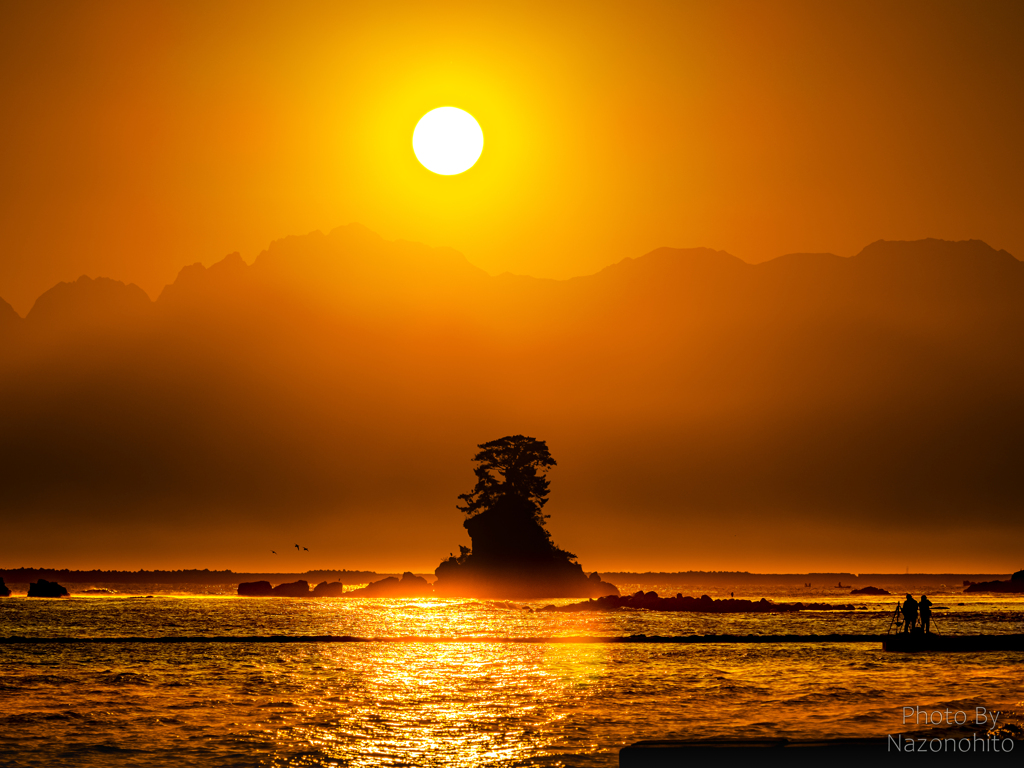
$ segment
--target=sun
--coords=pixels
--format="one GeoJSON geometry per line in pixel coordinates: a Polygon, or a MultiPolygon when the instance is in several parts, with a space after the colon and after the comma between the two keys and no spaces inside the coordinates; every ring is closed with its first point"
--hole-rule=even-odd
{"type": "Polygon", "coordinates": [[[440,175],[454,175],[462,173],[475,165],[482,151],[484,140],[482,129],[474,117],[464,110],[454,107],[446,106],[434,109],[423,116],[415,127],[412,140],[414,153],[421,164],[429,170],[440,175]]]}

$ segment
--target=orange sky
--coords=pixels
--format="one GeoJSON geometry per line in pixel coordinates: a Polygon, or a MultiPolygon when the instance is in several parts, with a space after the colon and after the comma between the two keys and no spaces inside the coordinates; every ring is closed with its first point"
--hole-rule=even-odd
{"type": "MultiPolygon", "coordinates": [[[[362,257],[404,251],[397,239],[453,248],[494,276],[503,272],[553,278],[590,274],[658,248],[703,246],[758,264],[786,253],[829,252],[850,257],[877,240],[980,240],[1024,259],[1024,3],[850,2],[207,2],[0,3],[0,296],[23,316],[55,284],[85,275],[135,283],[155,299],[187,264],[212,265],[236,250],[249,265],[273,241],[357,222],[389,242],[337,252],[362,257]],[[465,175],[442,177],[414,159],[410,137],[417,120],[430,109],[451,104],[473,113],[485,133],[482,159],[465,175]]],[[[662,328],[662,339],[681,341],[671,366],[660,366],[664,344],[644,325],[649,293],[631,297],[630,323],[622,322],[600,302],[629,283],[629,264],[553,310],[563,335],[551,342],[562,400],[516,409],[504,399],[447,391],[461,359],[434,354],[428,385],[412,395],[430,426],[447,431],[445,452],[424,446],[446,481],[400,513],[402,546],[387,545],[397,534],[351,504],[343,520],[332,506],[313,511],[324,540],[342,530],[335,558],[316,567],[428,569],[460,542],[455,495],[464,491],[473,445],[508,432],[551,438],[566,502],[551,524],[557,542],[583,541],[582,561],[600,568],[1013,570],[1020,525],[1001,519],[1014,489],[1002,463],[1017,460],[1001,398],[1024,380],[1021,366],[998,346],[1024,325],[967,340],[955,357],[936,342],[936,358],[888,359],[872,373],[882,402],[905,366],[901,397],[886,401],[896,415],[941,370],[951,385],[911,415],[952,445],[957,434],[972,436],[996,458],[998,487],[983,530],[952,500],[943,514],[963,517],[960,533],[934,530],[936,541],[907,556],[874,550],[879,530],[817,506],[833,489],[762,510],[741,506],[761,491],[722,480],[738,499],[735,519],[705,509],[702,517],[665,514],[674,530],[659,529],[659,517],[611,537],[605,532],[639,512],[622,505],[638,473],[650,472],[647,506],[676,505],[676,468],[696,457],[769,486],[778,479],[772,461],[795,470],[786,490],[807,486],[797,470],[773,453],[779,434],[800,460],[812,461],[819,413],[805,407],[797,426],[787,412],[820,396],[836,435],[859,435],[858,411],[844,410],[847,393],[827,365],[814,368],[833,337],[795,320],[792,353],[809,375],[794,388],[794,375],[766,343],[748,355],[746,324],[770,339],[771,325],[747,305],[722,303],[733,347],[662,328]],[[670,450],[662,466],[639,455],[621,497],[596,498],[592,480],[616,460],[594,436],[631,436],[639,414],[670,450]],[[683,429],[722,430],[714,410],[676,396],[677,384],[736,407],[720,445],[680,445],[683,429]],[[573,323],[592,310],[608,333],[580,352],[573,323]],[[701,548],[725,524],[746,536],[750,547],[701,548]],[[958,374],[971,381],[954,429],[944,429],[958,374]],[[997,357],[992,388],[984,376],[971,377],[967,353],[997,357]],[[447,392],[454,413],[465,406],[457,431],[427,393],[447,392]],[[426,508],[450,515],[425,545],[426,508]],[[686,356],[695,348],[719,366],[722,383],[686,356]],[[799,523],[749,528],[769,510],[799,523]],[[630,365],[610,363],[600,346],[611,338],[630,365]],[[974,435],[980,412],[1000,441],[974,435]],[[680,402],[668,425],[660,405],[680,402]],[[751,413],[764,421],[755,435],[745,419],[751,413]],[[816,549],[827,532],[836,550],[816,549]]],[[[262,471],[238,457],[230,429],[251,422],[281,392],[310,410],[303,425],[327,448],[350,427],[347,405],[327,385],[355,379],[343,359],[323,362],[327,330],[311,335],[308,370],[331,366],[331,377],[311,380],[335,417],[325,428],[304,383],[273,367],[259,348],[263,338],[238,344],[236,368],[207,380],[205,368],[182,365],[181,388],[208,410],[181,405],[162,371],[164,348],[148,349],[147,366],[113,355],[112,380],[128,386],[145,373],[161,395],[206,429],[204,470],[237,459],[237,480],[262,471]],[[269,368],[262,389],[237,384],[250,369],[269,368]]],[[[18,511],[24,529],[36,537],[1,565],[271,568],[269,555],[252,562],[241,546],[266,549],[255,528],[229,557],[223,548],[249,511],[247,498],[218,518],[215,492],[189,512],[219,534],[188,551],[195,528],[165,524],[178,499],[157,499],[135,533],[129,524],[65,528],[62,562],[46,562],[49,532],[34,530],[27,506],[18,511]]],[[[123,405],[173,430],[182,426],[163,401],[121,401],[78,385],[58,353],[3,393],[41,391],[37,412],[7,412],[24,437],[10,440],[24,461],[54,451],[50,434],[72,451],[113,423],[108,449],[131,445],[147,422],[122,418],[123,405]]],[[[899,421],[874,408],[869,388],[841,380],[881,424],[876,436],[900,435],[899,421]]],[[[359,382],[384,412],[409,397],[375,383],[359,382]]],[[[118,465],[91,499],[99,510],[123,490],[118,465]]],[[[904,450],[904,443],[883,445],[898,461],[917,462],[922,487],[929,451],[904,450]]],[[[443,306],[434,319],[469,311],[465,294],[430,298],[443,306]]],[[[207,327],[187,327],[176,353],[208,342],[207,327]]],[[[193,460],[187,429],[160,450],[193,460]]],[[[168,462],[151,462],[139,476],[165,487],[168,462]]],[[[472,349],[479,324],[451,343],[448,354],[472,349]]],[[[276,248],[318,254],[319,235],[276,248]]],[[[303,287],[331,292],[321,271],[303,273],[303,287]]],[[[294,352],[291,337],[275,336],[276,365],[294,352]]],[[[873,455],[868,437],[841,447],[856,458],[873,455]]],[[[459,260],[440,250],[423,262],[443,271],[459,260]]],[[[644,289],[669,285],[654,258],[644,289]]],[[[531,302],[555,296],[548,284],[521,289],[531,302]]],[[[293,484],[316,462],[297,451],[293,484]]],[[[285,409],[271,416],[286,436],[294,425],[285,409]]],[[[122,511],[134,526],[137,499],[126,493],[122,511]]],[[[338,239],[377,243],[357,227],[338,239]]],[[[527,344],[507,326],[497,344],[527,344]]],[[[943,314],[931,308],[920,324],[942,326],[943,314]]],[[[761,297],[766,314],[784,303],[776,294],[761,297]]],[[[927,450],[927,429],[905,444],[927,450]]],[[[264,308],[250,293],[245,319],[264,308]]],[[[872,510],[871,525],[900,509],[872,510]]],[[[687,482],[701,475],[699,461],[688,464],[687,482]]],[[[970,465],[971,482],[990,470],[970,465]]]]}
{"type": "Polygon", "coordinates": [[[155,297],[185,263],[211,263],[238,249],[249,263],[272,239],[356,221],[385,236],[454,247],[483,269],[555,277],[585,274],[660,246],[710,246],[755,263],[787,252],[828,251],[848,256],[875,239],[975,238],[1024,255],[1021,203],[1024,53],[1021,4],[753,2],[689,3],[404,3],[5,3],[0,12],[0,83],[4,133],[0,263],[0,294],[24,316],[37,296],[60,280],[103,275],[138,284],[155,297]],[[411,131],[422,113],[446,103],[471,111],[483,126],[487,144],[479,164],[466,175],[442,178],[422,169],[410,150],[411,131]]]}

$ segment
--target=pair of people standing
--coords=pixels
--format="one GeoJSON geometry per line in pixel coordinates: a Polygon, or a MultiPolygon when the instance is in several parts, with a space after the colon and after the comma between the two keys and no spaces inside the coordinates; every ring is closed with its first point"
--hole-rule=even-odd
{"type": "Polygon", "coordinates": [[[926,633],[930,633],[930,628],[931,610],[932,602],[928,600],[927,595],[922,595],[920,602],[917,601],[908,593],[901,609],[904,618],[903,631],[909,634],[917,624],[918,616],[920,616],[922,630],[926,633]]]}

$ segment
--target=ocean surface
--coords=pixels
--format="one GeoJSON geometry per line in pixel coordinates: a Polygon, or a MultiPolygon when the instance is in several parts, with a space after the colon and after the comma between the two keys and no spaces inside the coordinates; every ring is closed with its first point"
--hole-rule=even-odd
{"type": "MultiPolygon", "coordinates": [[[[992,724],[974,722],[978,711],[1000,711],[997,733],[1020,739],[1024,693],[1024,652],[886,654],[875,644],[530,644],[491,642],[143,644],[77,643],[0,645],[0,766],[617,766],[619,748],[642,739],[779,736],[813,738],[931,732],[940,724],[905,716],[906,708],[969,713],[968,729],[984,730],[992,724]]],[[[856,611],[726,615],[629,611],[614,614],[538,612],[547,603],[427,599],[293,599],[171,594],[155,587],[144,594],[77,595],[61,600],[29,599],[20,594],[0,599],[0,637],[122,637],[302,635],[481,637],[488,638],[712,634],[886,633],[897,598],[851,596],[849,590],[751,586],[734,592],[738,598],[854,604],[856,611]]],[[[1024,633],[1024,598],[1011,596],[963,595],[957,587],[928,592],[936,607],[933,628],[943,634],[1024,633]]],[[[620,584],[621,590],[728,597],[730,589],[662,584],[620,584]]],[[[902,596],[900,585],[881,585],[902,596]]]]}

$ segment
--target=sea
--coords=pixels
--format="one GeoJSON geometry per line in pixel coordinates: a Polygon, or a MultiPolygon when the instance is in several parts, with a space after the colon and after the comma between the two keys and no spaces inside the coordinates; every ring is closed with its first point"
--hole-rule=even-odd
{"type": "MultiPolygon", "coordinates": [[[[132,593],[83,594],[73,585],[69,599],[26,598],[23,593],[0,599],[0,638],[67,638],[66,643],[0,643],[0,766],[467,766],[617,766],[619,749],[641,740],[781,737],[805,739],[985,731],[986,737],[1020,739],[1024,706],[1024,652],[886,654],[878,643],[684,644],[580,642],[506,642],[514,638],[624,637],[634,635],[782,634],[887,633],[902,585],[884,585],[894,596],[851,596],[849,588],[737,587],[620,583],[623,594],[639,591],[700,596],[853,604],[852,610],[756,614],[702,614],[628,610],[612,613],[542,611],[543,606],[575,601],[508,602],[462,599],[238,598],[226,588],[202,588],[205,594],[185,594],[157,585],[132,593]],[[276,636],[447,637],[447,642],[245,642],[244,638],[276,636]],[[118,637],[185,638],[169,643],[84,643],[81,639],[118,637]],[[187,639],[227,636],[244,639],[238,643],[191,642],[187,639]]],[[[961,586],[937,586],[928,593],[935,606],[933,629],[940,634],[1024,633],[1024,595],[963,595],[961,586]]]]}

